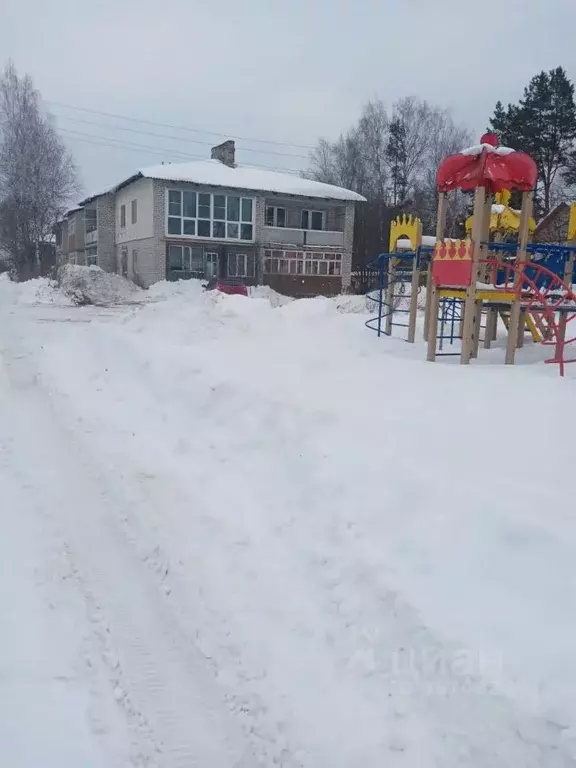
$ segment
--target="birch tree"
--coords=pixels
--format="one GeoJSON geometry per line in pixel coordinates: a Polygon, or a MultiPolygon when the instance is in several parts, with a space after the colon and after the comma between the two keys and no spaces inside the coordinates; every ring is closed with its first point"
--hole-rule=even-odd
{"type": "Polygon", "coordinates": [[[13,64],[9,62],[0,78],[0,245],[8,253],[14,269],[21,279],[38,273],[40,244],[51,241],[55,224],[65,211],[70,201],[79,191],[76,169],[70,153],[66,150],[49,118],[41,109],[40,96],[28,75],[19,76],[13,64]]]}

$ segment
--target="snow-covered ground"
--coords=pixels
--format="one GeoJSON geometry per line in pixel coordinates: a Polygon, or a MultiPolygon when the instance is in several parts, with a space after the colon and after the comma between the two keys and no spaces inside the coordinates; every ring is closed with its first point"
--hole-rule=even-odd
{"type": "Polygon", "coordinates": [[[517,367],[504,368],[499,347],[466,369],[445,360],[427,365],[423,348],[366,331],[362,300],[354,297],[284,302],[266,291],[251,298],[204,293],[197,283],[154,286],[137,306],[71,307],[52,285],[18,286],[0,279],[0,570],[0,765],[11,768],[152,767],[269,768],[453,768],[553,768],[576,765],[576,521],[573,511],[576,370],[562,380],[531,344],[519,352],[517,367]]]}

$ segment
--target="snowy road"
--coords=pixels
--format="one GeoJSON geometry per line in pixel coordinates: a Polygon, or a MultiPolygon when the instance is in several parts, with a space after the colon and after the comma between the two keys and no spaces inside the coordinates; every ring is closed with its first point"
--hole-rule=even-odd
{"type": "Polygon", "coordinates": [[[267,302],[228,297],[216,302],[193,291],[142,308],[105,311],[19,304],[15,287],[0,282],[0,490],[2,505],[0,612],[0,765],[12,768],[140,767],[289,768],[565,767],[576,764],[575,578],[572,461],[562,450],[562,434],[570,434],[574,381],[560,382],[535,365],[508,371],[489,366],[472,374],[452,366],[426,366],[392,341],[377,345],[358,317],[338,314],[325,302],[308,302],[272,310],[267,302]],[[487,394],[496,390],[514,428],[496,441],[478,428],[469,447],[446,433],[446,424],[495,422],[487,394]],[[554,475],[532,470],[534,453],[543,454],[554,475]],[[490,484],[482,477],[487,456],[495,470],[490,484]],[[546,398],[548,420],[533,405],[546,398]]]}

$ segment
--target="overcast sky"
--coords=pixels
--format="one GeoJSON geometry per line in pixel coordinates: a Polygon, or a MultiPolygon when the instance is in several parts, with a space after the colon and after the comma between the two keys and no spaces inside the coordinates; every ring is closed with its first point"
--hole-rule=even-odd
{"type": "Polygon", "coordinates": [[[109,186],[147,165],[209,155],[210,145],[229,136],[237,137],[238,161],[295,170],[306,166],[307,149],[320,137],[335,138],[356,120],[365,101],[378,96],[388,104],[405,95],[415,95],[452,109],[456,120],[481,133],[497,99],[516,101],[533,73],[560,65],[576,80],[576,0],[500,0],[496,3],[462,0],[160,0],[0,0],[0,52],[13,59],[19,71],[31,73],[75,157],[87,194],[109,186]],[[194,129],[195,133],[111,118],[98,111],[194,129]],[[131,145],[110,147],[111,140],[131,145]],[[132,145],[155,147],[155,153],[132,145]],[[264,144],[255,139],[285,143],[264,144]]]}

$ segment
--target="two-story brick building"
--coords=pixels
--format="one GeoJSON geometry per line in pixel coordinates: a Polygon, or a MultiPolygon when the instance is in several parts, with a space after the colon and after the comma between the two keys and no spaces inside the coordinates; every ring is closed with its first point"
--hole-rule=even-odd
{"type": "MultiPolygon", "coordinates": [[[[90,198],[80,205],[84,215],[84,261],[78,258],[79,248],[75,244],[76,263],[96,263],[104,269],[118,271],[146,287],[162,279],[197,278],[235,278],[250,284],[265,283],[282,293],[296,295],[336,294],[350,285],[355,204],[365,198],[348,190],[287,174],[236,165],[234,142],[229,141],[212,149],[212,160],[161,165],[141,170],[105,194],[90,198]]],[[[73,211],[67,219],[80,217],[78,211],[73,211]]]]}

